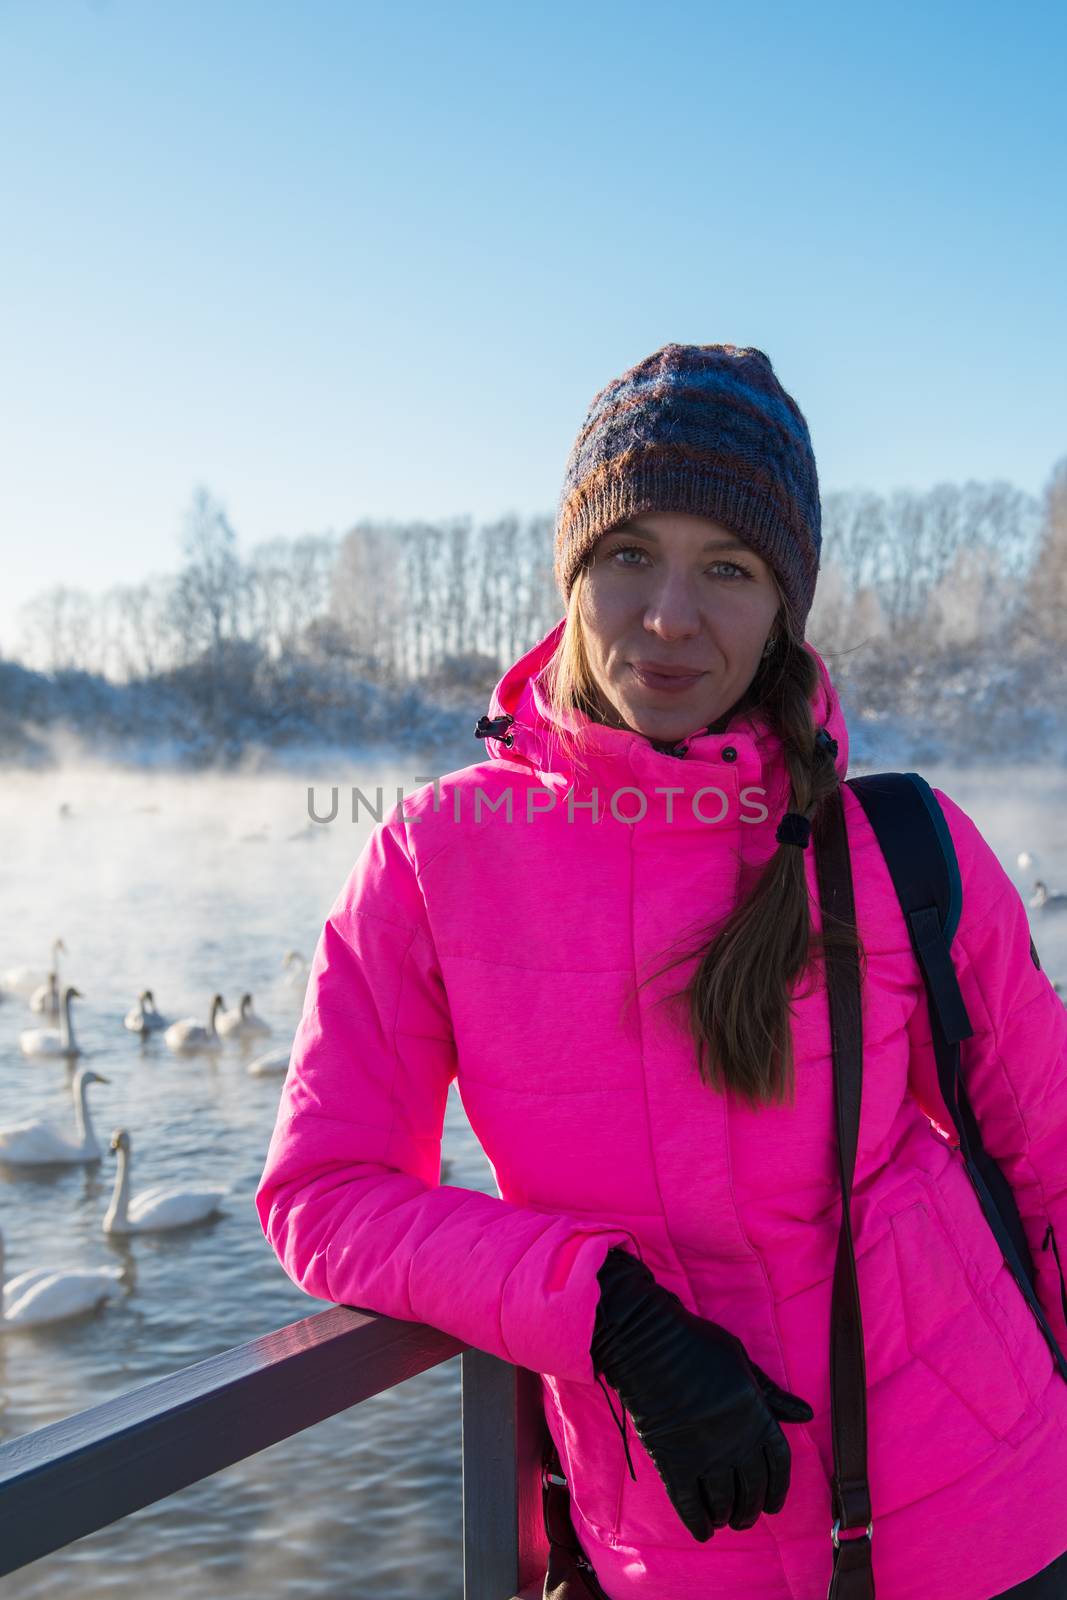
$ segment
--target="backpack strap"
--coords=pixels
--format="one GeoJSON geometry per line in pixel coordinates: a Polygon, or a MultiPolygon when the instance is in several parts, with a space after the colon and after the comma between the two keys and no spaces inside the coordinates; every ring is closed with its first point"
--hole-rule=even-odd
{"type": "Polygon", "coordinates": [[[1061,1351],[1036,1294],[1034,1264],[1012,1188],[995,1160],[988,1154],[960,1072],[961,1042],[974,1035],[950,952],[962,910],[962,881],[950,830],[933,790],[918,773],[879,773],[845,780],[864,808],[885,857],[909,931],[911,942],[922,972],[930,1011],[931,1033],[942,1097],[954,1124],[965,1165],[984,1214],[1005,1259],[1048,1344],[1060,1374],[1067,1380],[1067,1356],[1061,1351]]]}
{"type": "MultiPolygon", "coordinates": [[[[871,1490],[868,1477],[865,1343],[851,1220],[851,1199],[861,1117],[863,1062],[862,996],[858,949],[830,944],[824,957],[833,1069],[834,1112],[841,1196],[841,1215],[831,1297],[830,1354],[831,1432],[834,1467],[831,1481],[833,1558],[827,1600],[875,1600],[872,1554],[873,1522],[871,1490]]],[[[824,929],[832,922],[855,928],[854,890],[842,792],[837,788],[819,806],[813,825],[818,892],[824,929]]]]}

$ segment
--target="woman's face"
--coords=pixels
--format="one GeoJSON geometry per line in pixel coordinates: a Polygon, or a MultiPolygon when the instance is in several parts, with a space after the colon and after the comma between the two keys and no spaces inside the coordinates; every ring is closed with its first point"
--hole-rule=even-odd
{"type": "Polygon", "coordinates": [[[756,672],[782,603],[770,568],[740,537],[708,518],[684,513],[643,513],[602,535],[591,553],[580,596],[580,616],[588,660],[607,719],[661,741],[679,739],[724,717],[743,696],[756,672]],[[655,668],[690,674],[672,682],[645,675],[655,668]]]}

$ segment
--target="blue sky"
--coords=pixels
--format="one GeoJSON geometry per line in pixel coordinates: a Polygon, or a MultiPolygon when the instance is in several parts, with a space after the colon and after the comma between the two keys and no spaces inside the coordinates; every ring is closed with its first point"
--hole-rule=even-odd
{"type": "Polygon", "coordinates": [[[182,518],[198,483],[221,498],[244,546],[281,535],[344,529],[359,518],[552,513],[571,443],[594,392],[665,341],[750,343],[766,351],[809,420],[824,490],[1004,478],[1036,493],[1067,446],[1067,126],[1061,113],[1067,10],[1062,4],[632,4],[343,4],[336,0],[0,0],[1,416],[6,462],[0,477],[0,649],[11,648],[18,604],[57,580],[98,590],[175,566],[182,518]]]}

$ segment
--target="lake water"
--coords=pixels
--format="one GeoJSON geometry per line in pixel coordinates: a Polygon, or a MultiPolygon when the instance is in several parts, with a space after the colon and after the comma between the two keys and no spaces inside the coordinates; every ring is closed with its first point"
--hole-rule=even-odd
{"type": "MultiPolygon", "coordinates": [[[[30,1174],[0,1167],[0,1215],[10,1276],[37,1264],[132,1262],[131,1282],[121,1297],[86,1318],[0,1338],[0,1439],[10,1439],[321,1309],[288,1281],[263,1237],[253,1206],[282,1080],[251,1078],[243,1069],[253,1054],[289,1043],[299,1015],[304,985],[286,983],[281,958],[292,947],[310,959],[319,929],[372,823],[348,821],[349,786],[413,789],[427,765],[396,757],[358,770],[325,760],[294,774],[218,777],[83,770],[49,774],[5,774],[0,782],[0,972],[21,963],[47,969],[52,939],[62,936],[61,979],[83,990],[73,1016],[84,1060],[111,1080],[90,1092],[98,1136],[124,1125],[133,1140],[133,1190],[161,1181],[225,1183],[232,1192],[218,1221],[186,1231],[112,1242],[100,1230],[113,1179],[112,1164],[30,1174]],[[232,1007],[248,989],[274,1035],[211,1057],[174,1058],[157,1035],[147,1046],[122,1028],[122,1016],[145,986],[168,1017],[203,1016],[216,989],[232,1007]],[[308,822],[307,784],[325,815],[331,784],[341,785],[340,817],[327,827],[308,822]]],[[[263,1596],[460,1600],[461,1591],[459,1364],[454,1360],[1,1580],[0,1594],[25,1600],[76,1588],[80,1600],[104,1600],[157,1588],[169,1598],[263,1596]]],[[[1037,875],[1067,889],[1067,778],[1059,769],[941,770],[926,763],[923,774],[969,811],[1027,896],[1037,875]],[[1023,847],[1038,857],[1036,872],[1015,864],[1023,847]]],[[[18,1031],[41,1022],[20,997],[0,1001],[0,1125],[38,1115],[73,1126],[66,1065],[22,1057],[18,1031]]],[[[449,1182],[495,1193],[491,1172],[452,1093],[443,1137],[449,1182]]],[[[1033,912],[1031,920],[1043,964],[1052,976],[1067,975],[1067,917],[1033,912]]]]}

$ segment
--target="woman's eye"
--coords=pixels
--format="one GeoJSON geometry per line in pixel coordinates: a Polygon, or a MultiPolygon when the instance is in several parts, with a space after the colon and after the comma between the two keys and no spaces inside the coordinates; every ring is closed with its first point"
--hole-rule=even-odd
{"type": "MultiPolygon", "coordinates": [[[[735,581],[752,577],[747,569],[732,561],[723,560],[715,563],[707,570],[713,570],[717,568],[730,568],[729,581],[735,581]]],[[[608,552],[609,559],[624,555],[645,556],[646,552],[638,546],[618,546],[608,552]]],[[[641,563],[635,561],[618,561],[617,565],[635,567],[641,563]]]]}
{"type": "MultiPolygon", "coordinates": [[[[611,556],[626,554],[640,555],[644,555],[645,552],[638,547],[627,547],[616,547],[610,553],[611,556]]],[[[638,563],[628,562],[621,562],[620,565],[635,565],[638,563]]]]}

